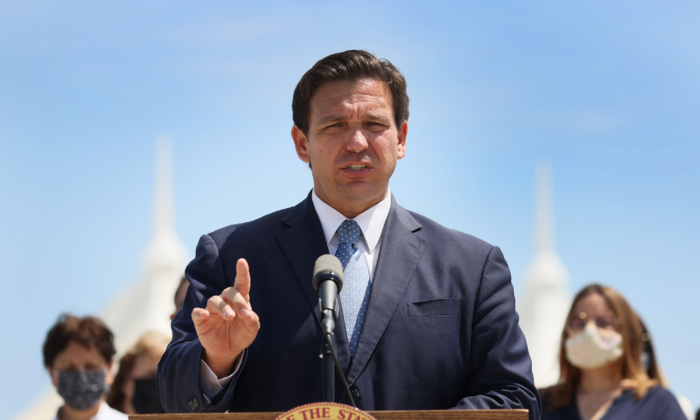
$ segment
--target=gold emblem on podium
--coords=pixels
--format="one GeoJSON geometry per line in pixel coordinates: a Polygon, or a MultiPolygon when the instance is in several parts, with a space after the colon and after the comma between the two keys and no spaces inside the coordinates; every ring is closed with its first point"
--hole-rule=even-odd
{"type": "Polygon", "coordinates": [[[318,403],[313,403],[300,406],[286,412],[278,416],[276,420],[376,420],[374,417],[356,408],[344,404],[328,402],[320,402],[318,403]]]}

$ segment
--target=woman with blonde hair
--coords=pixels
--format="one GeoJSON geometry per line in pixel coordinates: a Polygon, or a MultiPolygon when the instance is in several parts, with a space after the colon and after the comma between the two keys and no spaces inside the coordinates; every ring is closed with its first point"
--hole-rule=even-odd
{"type": "Polygon", "coordinates": [[[159,402],[156,390],[155,379],[158,362],[162,356],[170,340],[167,336],[157,332],[146,332],[136,343],[120,360],[119,370],[115,378],[107,399],[109,406],[126,414],[141,414],[160,413],[164,412],[159,402]]]}
{"type": "Polygon", "coordinates": [[[559,361],[561,374],[558,384],[540,391],[543,399],[542,420],[687,420],[675,398],[666,388],[666,383],[659,370],[653,352],[645,351],[645,343],[649,338],[640,320],[627,301],[620,293],[609,287],[595,284],[586,287],[577,294],[571,307],[561,339],[559,361]]]}

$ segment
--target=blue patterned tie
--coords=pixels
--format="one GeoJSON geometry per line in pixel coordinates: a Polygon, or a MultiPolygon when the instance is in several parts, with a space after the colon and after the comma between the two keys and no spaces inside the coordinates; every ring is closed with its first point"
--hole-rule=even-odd
{"type": "Polygon", "coordinates": [[[339,246],[335,254],[343,264],[344,284],[340,295],[351,354],[354,355],[359,337],[370,293],[369,273],[366,261],[356,244],[362,232],[358,224],[353,220],[345,220],[338,229],[339,246]]]}

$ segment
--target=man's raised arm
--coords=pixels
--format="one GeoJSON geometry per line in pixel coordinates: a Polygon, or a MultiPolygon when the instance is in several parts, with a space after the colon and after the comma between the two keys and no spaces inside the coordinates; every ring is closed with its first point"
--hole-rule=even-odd
{"type": "Polygon", "coordinates": [[[236,266],[236,277],[232,288],[227,281],[216,243],[207,235],[203,235],[197,247],[196,257],[188,266],[186,271],[190,284],[184,306],[172,322],[173,338],[159,364],[157,381],[160,400],[166,412],[182,412],[225,411],[230,404],[237,374],[224,388],[223,395],[218,396],[218,401],[210,401],[204,395],[201,382],[205,363],[219,379],[230,375],[239,358],[245,358],[244,351],[254,340],[260,327],[259,318],[252,308],[249,296],[251,280],[247,262],[243,259],[238,260],[236,266]]]}

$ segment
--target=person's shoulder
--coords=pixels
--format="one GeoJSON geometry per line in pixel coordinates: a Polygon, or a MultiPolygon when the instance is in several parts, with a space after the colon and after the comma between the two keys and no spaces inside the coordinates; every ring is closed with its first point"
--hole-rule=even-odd
{"type": "Polygon", "coordinates": [[[633,390],[627,390],[622,396],[626,396],[630,408],[635,406],[638,411],[647,413],[651,416],[650,418],[668,420],[686,420],[687,418],[675,396],[667,389],[660,385],[656,385],[649,388],[642,398],[637,398],[633,390]]]}
{"type": "Polygon", "coordinates": [[[667,389],[660,385],[655,385],[650,388],[644,396],[644,399],[653,400],[671,400],[675,401],[676,399],[671,392],[667,389]]]}
{"type": "Polygon", "coordinates": [[[95,420],[127,420],[128,416],[125,414],[110,407],[107,403],[103,401],[100,406],[100,408],[96,416],[95,415],[95,420]]]}
{"type": "Polygon", "coordinates": [[[426,216],[407,210],[405,211],[422,226],[419,231],[419,235],[424,237],[430,242],[438,244],[446,248],[466,249],[472,252],[476,252],[485,256],[493,250],[494,246],[487,242],[470,234],[446,227],[426,216]]]}
{"type": "Polygon", "coordinates": [[[678,403],[676,398],[669,390],[659,384],[654,386],[650,387],[644,396],[643,400],[654,403],[654,405],[663,403],[677,405],[678,403]]]}
{"type": "Polygon", "coordinates": [[[271,232],[276,232],[281,228],[283,219],[297,207],[290,207],[285,209],[279,210],[251,221],[230,225],[216,230],[207,234],[216,244],[220,246],[227,241],[228,238],[235,233],[238,235],[244,235],[248,233],[258,236],[271,232]]]}

